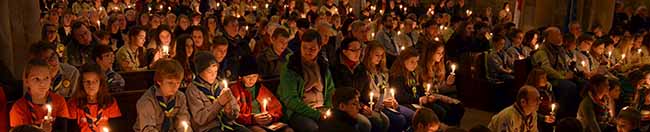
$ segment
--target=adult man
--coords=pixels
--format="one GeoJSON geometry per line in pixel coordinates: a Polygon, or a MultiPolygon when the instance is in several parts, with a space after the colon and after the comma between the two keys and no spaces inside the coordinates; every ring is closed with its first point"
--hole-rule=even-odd
{"type": "Polygon", "coordinates": [[[509,132],[518,132],[522,131],[529,132],[537,132],[537,114],[536,112],[539,106],[540,100],[539,101],[540,96],[539,92],[535,88],[531,86],[526,85],[519,89],[518,93],[516,97],[516,101],[513,105],[506,108],[500,112],[493,116],[488,126],[491,130],[500,132],[504,131],[509,132]]]}
{"type": "Polygon", "coordinates": [[[259,65],[258,66],[259,71],[260,69],[260,74],[263,80],[267,80],[263,84],[268,87],[273,91],[275,91],[279,82],[281,68],[288,62],[288,58],[294,53],[292,51],[287,49],[288,41],[290,35],[286,29],[282,28],[277,28],[273,33],[270,40],[271,44],[271,48],[266,48],[258,57],[257,55],[256,61],[259,65]]]}
{"type": "Polygon", "coordinates": [[[328,67],[324,60],[318,58],[320,47],[320,36],[316,30],[309,30],[302,35],[300,49],[296,55],[289,57],[289,61],[286,67],[281,71],[281,75],[279,87],[277,91],[278,96],[286,107],[286,114],[289,119],[289,124],[294,130],[302,132],[313,132],[319,129],[317,122],[323,117],[324,110],[331,106],[331,99],[329,98],[334,90],[334,84],[328,67]]]}
{"type": "Polygon", "coordinates": [[[74,22],[72,25],[72,38],[71,43],[66,46],[64,56],[64,62],[74,66],[79,67],[84,64],[92,61],[90,54],[92,50],[93,46],[92,41],[93,41],[92,34],[88,28],[81,22],[74,22]]]}

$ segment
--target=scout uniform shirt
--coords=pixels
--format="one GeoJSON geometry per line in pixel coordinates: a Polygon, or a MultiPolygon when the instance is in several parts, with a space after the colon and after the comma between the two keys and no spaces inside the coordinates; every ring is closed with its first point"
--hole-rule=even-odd
{"type": "Polygon", "coordinates": [[[220,120],[232,121],[236,119],[239,112],[239,106],[236,101],[234,97],[231,93],[227,95],[221,95],[223,88],[216,84],[211,85],[206,82],[200,77],[196,77],[193,81],[188,87],[186,92],[188,95],[189,111],[191,111],[193,117],[191,122],[196,131],[202,132],[217,128],[221,129],[222,124],[220,120]],[[226,116],[221,116],[221,111],[225,106],[220,105],[213,101],[218,99],[218,96],[231,96],[232,100],[228,103],[234,111],[230,114],[226,114],[226,116]],[[220,119],[225,118],[227,119],[220,119]]]}
{"type": "MultiPolygon", "coordinates": [[[[12,108],[10,112],[10,126],[15,127],[23,125],[32,125],[41,126],[48,111],[45,104],[37,104],[33,103],[31,95],[28,93],[23,96],[23,97],[16,101],[12,108]]],[[[52,92],[48,92],[47,99],[47,104],[51,104],[52,108],[51,116],[55,119],[58,117],[69,118],[69,114],[67,105],[65,101],[64,97],[63,97],[52,92]]]]}
{"type": "Polygon", "coordinates": [[[57,74],[53,77],[51,91],[66,98],[67,98],[71,97],[76,90],[78,86],[79,71],[74,67],[71,65],[63,63],[60,63],[59,70],[57,74]]]}
{"type": "Polygon", "coordinates": [[[68,102],[68,108],[70,112],[71,119],[77,119],[77,124],[82,132],[101,132],[103,127],[109,127],[109,122],[107,121],[111,118],[121,117],[121,113],[117,104],[117,102],[113,97],[113,103],[109,104],[104,108],[100,108],[99,104],[94,103],[93,105],[89,103],[84,106],[79,106],[77,99],[73,99],[68,102]]]}
{"type": "Polygon", "coordinates": [[[148,68],[141,66],[141,62],[140,57],[142,54],[146,53],[142,48],[138,48],[137,51],[132,51],[127,44],[119,48],[116,54],[116,62],[118,63],[121,71],[138,71],[145,70],[148,68]],[[122,66],[125,65],[129,65],[125,67],[122,66]],[[126,63],[128,64],[123,64],[126,63]]]}
{"type": "Polygon", "coordinates": [[[516,104],[508,107],[492,117],[491,121],[489,122],[488,127],[492,130],[498,132],[538,132],[537,123],[537,113],[533,112],[530,116],[523,115],[523,111],[516,104]]]}
{"type": "MultiPolygon", "coordinates": [[[[184,131],[184,128],[180,122],[185,121],[190,122],[190,117],[187,106],[186,96],[181,91],[177,91],[175,95],[170,98],[166,100],[163,98],[158,87],[157,86],[153,86],[145,92],[137,102],[137,117],[136,122],[134,125],[134,131],[139,132],[152,132],[161,131],[165,132],[170,131],[184,131]]],[[[192,131],[191,128],[187,131],[192,131]]]]}

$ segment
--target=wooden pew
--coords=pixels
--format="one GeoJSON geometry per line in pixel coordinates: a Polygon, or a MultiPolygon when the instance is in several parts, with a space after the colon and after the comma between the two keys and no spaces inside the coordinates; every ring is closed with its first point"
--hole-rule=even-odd
{"type": "Polygon", "coordinates": [[[484,110],[489,109],[492,101],[489,92],[490,94],[489,83],[485,78],[486,74],[485,61],[486,54],[481,52],[479,53],[473,53],[461,56],[458,68],[456,71],[457,76],[456,77],[456,85],[458,90],[459,98],[464,104],[467,107],[476,108],[484,110]]]}
{"type": "Polygon", "coordinates": [[[123,72],[119,73],[125,80],[125,91],[115,92],[117,93],[112,93],[112,96],[117,99],[118,105],[122,114],[122,116],[118,118],[111,120],[111,127],[112,131],[116,131],[125,132],[133,131],[133,126],[137,117],[137,109],[136,102],[148,88],[154,84],[153,78],[154,72],[152,71],[139,71],[137,72],[123,72]]]}

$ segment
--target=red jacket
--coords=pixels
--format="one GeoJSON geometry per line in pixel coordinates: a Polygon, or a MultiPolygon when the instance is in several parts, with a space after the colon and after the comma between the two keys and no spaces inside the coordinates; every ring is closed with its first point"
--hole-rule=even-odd
{"type": "MultiPolygon", "coordinates": [[[[248,126],[256,124],[253,119],[253,115],[256,113],[252,113],[252,103],[247,100],[251,100],[251,93],[246,90],[243,86],[241,81],[236,82],[231,88],[233,94],[238,101],[240,108],[239,116],[236,120],[237,122],[248,126]],[[241,99],[245,97],[247,99],[241,99]]],[[[273,93],[260,83],[255,84],[259,87],[257,98],[256,96],[256,101],[259,102],[260,112],[262,106],[263,98],[268,100],[267,112],[273,117],[272,122],[277,122],[281,117],[283,115],[282,110],[282,106],[278,99],[273,95],[273,93]]]]}

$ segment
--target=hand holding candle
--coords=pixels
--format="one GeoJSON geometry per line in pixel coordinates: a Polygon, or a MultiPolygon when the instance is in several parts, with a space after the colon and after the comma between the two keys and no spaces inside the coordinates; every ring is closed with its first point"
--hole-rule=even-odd
{"type": "Polygon", "coordinates": [[[267,112],[268,100],[269,99],[263,99],[262,104],[262,111],[263,113],[267,112]]]}
{"type": "Polygon", "coordinates": [[[431,91],[430,92],[431,86],[430,82],[429,84],[428,82],[426,85],[426,90],[425,95],[428,96],[429,96],[431,91]]]}
{"type": "Polygon", "coordinates": [[[222,83],[224,87],[222,90],[229,90],[228,85],[228,81],[226,80],[222,80],[222,83]]]}
{"type": "Polygon", "coordinates": [[[162,47],[162,51],[164,55],[169,55],[169,46],[167,45],[163,45],[162,47]]]}
{"type": "Polygon", "coordinates": [[[47,110],[47,115],[45,116],[46,117],[44,118],[50,120],[48,119],[52,118],[52,109],[53,109],[51,105],[50,104],[46,104],[45,106],[47,110]]]}
{"type": "Polygon", "coordinates": [[[374,96],[374,93],[372,92],[370,92],[369,99],[369,106],[372,111],[372,108],[374,104],[373,100],[374,96]]]}
{"type": "Polygon", "coordinates": [[[395,90],[396,89],[392,88],[390,90],[391,97],[394,99],[395,97],[395,90]]]}
{"type": "Polygon", "coordinates": [[[104,132],[109,132],[109,129],[107,127],[103,127],[102,130],[104,132]]]}
{"type": "Polygon", "coordinates": [[[324,119],[326,119],[330,117],[331,115],[331,109],[328,109],[325,113],[324,119]]]}
{"type": "Polygon", "coordinates": [[[551,105],[551,110],[550,114],[553,115],[555,115],[556,105],[557,104],[553,103],[551,105]]]}

